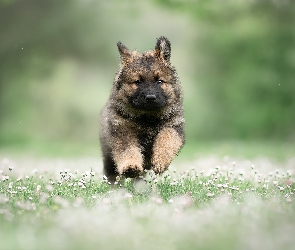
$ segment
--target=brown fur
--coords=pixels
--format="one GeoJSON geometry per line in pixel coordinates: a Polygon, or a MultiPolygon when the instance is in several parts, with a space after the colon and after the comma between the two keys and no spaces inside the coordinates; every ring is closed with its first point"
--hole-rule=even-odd
{"type": "Polygon", "coordinates": [[[142,54],[136,51],[130,51],[120,42],[117,44],[121,60],[121,64],[114,81],[110,97],[101,114],[101,126],[100,139],[104,164],[104,173],[112,182],[117,175],[123,175],[127,177],[135,177],[142,174],[145,169],[152,169],[155,173],[159,174],[165,171],[173,159],[178,154],[184,143],[184,129],[183,102],[181,86],[175,69],[170,63],[170,56],[171,48],[170,41],[164,37],[160,37],[157,41],[155,49],[146,52],[142,54]]]}

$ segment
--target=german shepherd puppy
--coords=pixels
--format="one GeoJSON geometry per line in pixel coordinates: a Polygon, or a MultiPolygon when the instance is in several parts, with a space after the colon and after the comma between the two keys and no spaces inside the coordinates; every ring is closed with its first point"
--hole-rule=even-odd
{"type": "Polygon", "coordinates": [[[120,67],[114,80],[110,96],[101,114],[101,123],[100,140],[102,151],[104,167],[104,173],[110,181],[114,181],[116,176],[135,177],[142,175],[145,169],[149,170],[151,169],[157,174],[163,173],[169,166],[171,162],[183,146],[185,141],[184,134],[184,117],[183,98],[181,86],[175,68],[170,64],[171,46],[170,41],[166,38],[162,36],[157,39],[155,49],[144,53],[140,53],[136,51],[131,51],[124,45],[120,42],[117,43],[121,61],[120,67]]]}

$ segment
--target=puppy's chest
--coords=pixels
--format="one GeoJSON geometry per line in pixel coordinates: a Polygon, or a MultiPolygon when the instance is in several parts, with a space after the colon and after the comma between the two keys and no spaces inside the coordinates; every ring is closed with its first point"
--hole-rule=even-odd
{"type": "Polygon", "coordinates": [[[153,127],[146,127],[140,128],[139,126],[138,131],[138,135],[137,133],[139,143],[143,150],[148,150],[152,148],[154,141],[160,129],[161,128],[153,127]]]}

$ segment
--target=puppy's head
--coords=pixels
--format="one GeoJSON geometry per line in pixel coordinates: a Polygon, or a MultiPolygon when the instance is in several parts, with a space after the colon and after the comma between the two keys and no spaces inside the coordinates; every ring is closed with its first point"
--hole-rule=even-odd
{"type": "Polygon", "coordinates": [[[121,66],[114,82],[116,91],[117,98],[128,107],[135,110],[145,111],[149,112],[161,109],[173,102],[177,98],[179,89],[177,85],[178,81],[174,67],[170,65],[171,46],[169,41],[166,37],[161,37],[157,40],[155,50],[150,50],[142,54],[136,51],[131,51],[127,49],[127,47],[120,42],[117,44],[121,60],[121,66]]]}

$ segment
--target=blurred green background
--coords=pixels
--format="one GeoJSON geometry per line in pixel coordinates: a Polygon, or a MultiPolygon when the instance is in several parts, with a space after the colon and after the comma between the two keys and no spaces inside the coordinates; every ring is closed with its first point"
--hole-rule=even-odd
{"type": "Polygon", "coordinates": [[[98,145],[99,113],[108,97],[119,62],[116,44],[119,40],[131,49],[137,49],[141,52],[154,48],[157,37],[163,35],[169,38],[172,44],[172,64],[175,65],[184,89],[187,143],[191,145],[219,141],[256,141],[265,142],[272,141],[293,144],[295,135],[295,1],[279,0],[240,1],[236,0],[156,0],[152,1],[118,0],[66,0],[60,1],[46,0],[0,0],[0,148],[29,147],[44,147],[58,150],[57,144],[67,145],[68,150],[86,148],[90,145],[98,145]]]}

